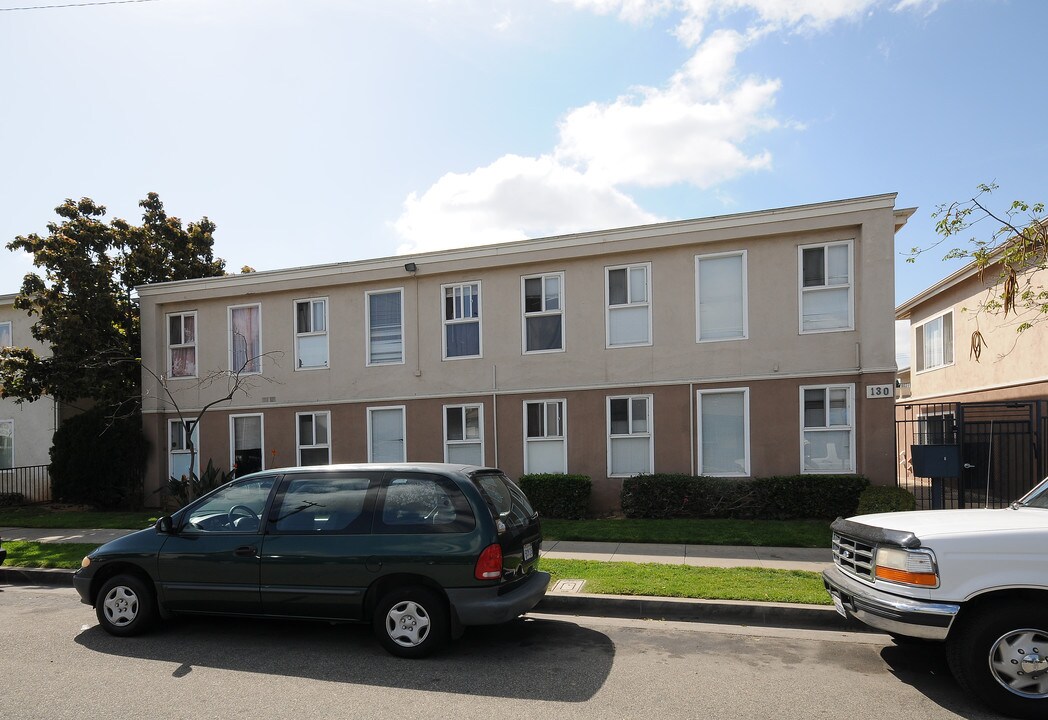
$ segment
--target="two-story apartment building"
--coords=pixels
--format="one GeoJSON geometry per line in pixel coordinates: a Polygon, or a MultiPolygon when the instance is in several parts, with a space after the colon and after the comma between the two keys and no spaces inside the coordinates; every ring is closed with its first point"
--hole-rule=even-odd
{"type": "MultiPolygon", "coordinates": [[[[50,462],[49,450],[56,425],[56,405],[53,400],[45,398],[29,403],[17,403],[13,400],[0,398],[0,492],[20,492],[29,499],[47,499],[46,473],[41,470],[13,472],[13,468],[38,468],[50,462]],[[27,482],[30,477],[41,481],[27,482]]],[[[43,346],[31,336],[31,326],[34,320],[23,311],[14,308],[15,294],[0,295],[0,347],[33,347],[39,352],[44,352],[43,346]]]]}
{"type": "Polygon", "coordinates": [[[592,476],[596,511],[616,508],[622,479],[639,473],[674,472],[737,477],[806,473],[862,473],[878,484],[894,482],[893,405],[884,388],[894,386],[893,275],[894,236],[913,210],[894,210],[894,194],[399,257],[160,284],[140,288],[143,348],[144,377],[145,431],[154,443],[146,491],[187,470],[186,428],[175,416],[169,394],[187,416],[227,393],[226,380],[211,378],[214,371],[242,370],[249,390],[207,412],[197,431],[200,460],[244,472],[264,467],[366,461],[446,461],[496,465],[510,473],[569,472],[592,476]]]}

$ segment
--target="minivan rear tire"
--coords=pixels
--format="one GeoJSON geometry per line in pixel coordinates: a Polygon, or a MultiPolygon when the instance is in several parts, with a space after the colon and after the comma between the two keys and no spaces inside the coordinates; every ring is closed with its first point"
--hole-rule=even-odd
{"type": "Polygon", "coordinates": [[[421,586],[405,586],[390,591],[379,600],[372,621],[374,633],[383,647],[393,655],[406,658],[420,658],[428,656],[446,644],[449,634],[449,616],[446,601],[432,590],[421,586]]]}

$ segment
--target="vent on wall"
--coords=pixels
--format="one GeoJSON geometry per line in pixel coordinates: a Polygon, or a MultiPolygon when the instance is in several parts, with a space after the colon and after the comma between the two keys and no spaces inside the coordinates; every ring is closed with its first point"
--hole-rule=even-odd
{"type": "Polygon", "coordinates": [[[274,396],[268,396],[262,398],[262,402],[265,403],[275,403],[277,398],[274,396]]]}

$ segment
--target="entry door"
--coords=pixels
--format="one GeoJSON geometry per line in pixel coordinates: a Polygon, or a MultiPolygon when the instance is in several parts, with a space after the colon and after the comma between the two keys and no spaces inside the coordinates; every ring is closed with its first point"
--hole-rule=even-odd
{"type": "Polygon", "coordinates": [[[225,489],[183,512],[175,532],[165,542],[159,555],[158,571],[163,602],[168,609],[178,612],[227,613],[257,614],[261,612],[259,588],[263,522],[266,506],[275,482],[274,476],[243,481],[225,489]]]}

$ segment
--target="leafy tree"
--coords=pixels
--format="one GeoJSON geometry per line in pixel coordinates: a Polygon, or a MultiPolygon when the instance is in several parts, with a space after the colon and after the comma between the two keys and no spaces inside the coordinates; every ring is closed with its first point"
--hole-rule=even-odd
{"type": "Polygon", "coordinates": [[[109,413],[132,414],[140,407],[141,381],[139,364],[140,324],[134,288],[141,284],[224,275],[224,261],[213,256],[214,224],[205,217],[184,227],[181,220],[167,215],[157,193],[150,193],[139,204],[143,210],[141,226],[119,219],[105,223],[106,208],[85,197],[78,201],[68,199],[55,210],[61,221],[48,223],[46,235],[31,234],[15,238],[6,248],[29,252],[41,274],[27,273],[14,305],[37,318],[31,329],[32,335],[52,352],[43,356],[26,347],[0,350],[0,396],[31,402],[46,394],[66,403],[89,397],[109,413]]]}
{"type": "MultiPolygon", "coordinates": [[[[936,233],[941,237],[931,248],[976,230],[983,231],[981,235],[969,238],[968,242],[947,252],[943,260],[962,259],[973,262],[980,272],[996,273],[995,280],[979,309],[994,314],[1025,316],[1016,329],[1021,333],[1048,316],[1048,292],[1036,274],[1048,266],[1048,221],[1043,203],[1032,204],[1016,199],[1004,210],[991,208],[987,198],[999,187],[993,183],[978,185],[978,194],[967,200],[938,206],[932,217],[937,220],[936,233]]],[[[906,262],[914,262],[916,257],[930,248],[913,248],[906,262]]],[[[973,349],[980,339],[973,338],[973,349]]]]}

